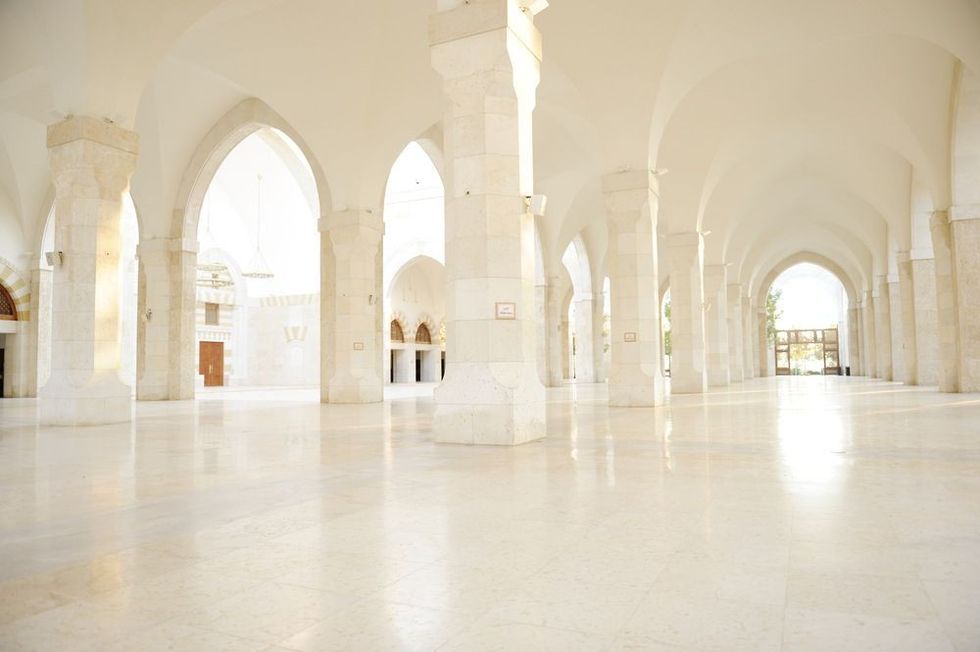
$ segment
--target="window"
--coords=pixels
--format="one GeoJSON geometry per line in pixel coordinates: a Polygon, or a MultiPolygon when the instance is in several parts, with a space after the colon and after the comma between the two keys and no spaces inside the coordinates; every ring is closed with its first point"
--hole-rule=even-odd
{"type": "Polygon", "coordinates": [[[390,327],[390,340],[393,342],[404,342],[404,336],[402,328],[400,324],[397,320],[392,320],[390,327]]]}
{"type": "Polygon", "coordinates": [[[0,320],[17,320],[17,314],[15,304],[11,296],[4,287],[0,284],[0,320]]]}
{"type": "Polygon", "coordinates": [[[431,344],[431,335],[429,330],[424,323],[419,325],[416,335],[415,339],[416,343],[431,344]]]}
{"type": "Polygon", "coordinates": [[[205,324],[215,326],[219,325],[219,304],[213,303],[205,303],[205,324]]]}

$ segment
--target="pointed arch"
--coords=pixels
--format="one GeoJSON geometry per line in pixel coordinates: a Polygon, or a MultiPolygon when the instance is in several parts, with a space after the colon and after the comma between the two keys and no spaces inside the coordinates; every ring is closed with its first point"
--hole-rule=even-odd
{"type": "MultiPolygon", "coordinates": [[[[9,312],[6,318],[21,321],[30,321],[31,317],[30,308],[31,298],[30,285],[21,275],[11,263],[4,258],[0,258],[0,291],[6,294],[6,298],[9,302],[9,312]]],[[[0,318],[3,318],[5,301],[4,297],[0,296],[0,318]]]]}
{"type": "MultiPolygon", "coordinates": [[[[235,106],[219,119],[198,145],[186,168],[178,189],[171,226],[172,236],[190,242],[197,241],[198,225],[205,195],[214,177],[222,163],[231,151],[246,138],[264,128],[270,128],[279,131],[292,142],[304,157],[313,177],[316,194],[315,202],[306,188],[308,201],[319,208],[313,213],[322,219],[332,208],[332,198],[324,172],[312,151],[299,134],[286,120],[265,103],[256,98],[248,98],[235,106]]],[[[284,155],[290,150],[287,142],[286,147],[276,149],[277,153],[284,155]]],[[[292,165],[291,157],[283,156],[287,166],[292,165]]]]}

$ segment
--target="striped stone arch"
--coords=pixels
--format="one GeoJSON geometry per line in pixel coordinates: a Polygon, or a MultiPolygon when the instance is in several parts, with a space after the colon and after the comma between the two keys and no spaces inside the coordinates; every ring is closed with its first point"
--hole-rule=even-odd
{"type": "Polygon", "coordinates": [[[405,326],[406,323],[404,315],[399,311],[395,311],[391,316],[388,322],[389,334],[389,341],[397,343],[403,343],[407,341],[408,330],[405,326]],[[392,333],[395,329],[392,325],[397,325],[397,327],[402,332],[402,339],[395,339],[391,337],[392,333]]]}
{"type": "Polygon", "coordinates": [[[18,321],[30,321],[31,317],[30,311],[31,297],[29,284],[6,259],[0,257],[0,283],[13,299],[18,321]]]}
{"type": "Polygon", "coordinates": [[[424,314],[416,321],[414,329],[412,329],[412,341],[417,341],[417,334],[420,327],[424,325],[428,331],[430,336],[430,344],[435,344],[439,343],[438,337],[439,333],[436,325],[429,315],[424,314]]]}

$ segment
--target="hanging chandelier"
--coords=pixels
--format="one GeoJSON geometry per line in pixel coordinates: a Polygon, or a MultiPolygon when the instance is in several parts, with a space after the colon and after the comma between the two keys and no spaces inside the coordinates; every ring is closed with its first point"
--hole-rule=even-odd
{"type": "Polygon", "coordinates": [[[262,196],[261,192],[262,176],[260,173],[257,177],[257,202],[256,225],[256,246],[254,255],[242,275],[249,278],[264,279],[272,278],[274,274],[262,254],[260,246],[260,232],[262,213],[262,196]]]}
{"type": "MultiPolygon", "coordinates": [[[[198,263],[196,267],[197,272],[196,281],[196,286],[212,289],[218,289],[230,287],[234,284],[227,265],[219,261],[198,263]]],[[[206,237],[213,243],[214,239],[211,233],[211,225],[210,202],[208,202],[206,213],[206,237]]]]}

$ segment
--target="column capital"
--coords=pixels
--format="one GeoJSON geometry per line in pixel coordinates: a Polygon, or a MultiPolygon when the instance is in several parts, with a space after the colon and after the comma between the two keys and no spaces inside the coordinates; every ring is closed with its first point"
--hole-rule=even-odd
{"type": "Polygon", "coordinates": [[[672,249],[685,248],[683,247],[699,248],[703,246],[703,237],[700,232],[692,231],[693,232],[671,233],[666,236],[666,244],[672,249]]]}
{"type": "Polygon", "coordinates": [[[199,252],[199,246],[197,240],[192,240],[187,238],[175,237],[163,237],[161,238],[151,238],[141,239],[137,246],[137,257],[140,258],[146,255],[170,253],[172,252],[193,253],[195,254],[199,252]]]}
{"type": "Polygon", "coordinates": [[[318,220],[318,231],[323,232],[328,232],[338,228],[353,227],[376,230],[381,234],[385,233],[382,212],[374,209],[346,209],[341,211],[334,211],[318,220]]]}
{"type": "Polygon", "coordinates": [[[942,211],[934,211],[930,216],[930,228],[934,229],[938,227],[944,227],[948,225],[949,221],[949,212],[944,210],[942,211]]]}
{"type": "Polygon", "coordinates": [[[52,149],[79,140],[93,142],[136,155],[139,150],[139,136],[136,132],[122,128],[114,123],[88,116],[71,116],[60,122],[49,125],[47,131],[47,148],[52,149]]]}
{"type": "Polygon", "coordinates": [[[605,175],[601,178],[602,190],[604,194],[619,192],[638,191],[649,191],[657,194],[659,190],[659,182],[653,171],[648,169],[626,169],[605,175]]]}
{"type": "MultiPolygon", "coordinates": [[[[429,18],[429,43],[433,48],[471,37],[481,36],[499,30],[509,30],[540,62],[541,58],[541,35],[533,23],[533,12],[524,10],[515,0],[468,0],[464,2],[444,1],[429,18]]],[[[448,58],[437,69],[441,74],[450,78],[458,76],[454,71],[461,71],[468,66],[450,63],[448,58]]]]}
{"type": "Polygon", "coordinates": [[[966,204],[968,205],[952,206],[948,212],[948,220],[951,222],[955,221],[976,220],[980,220],[980,204],[966,204]]]}

